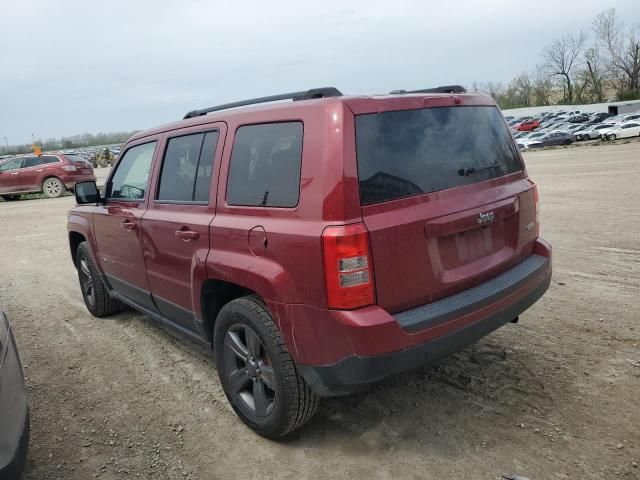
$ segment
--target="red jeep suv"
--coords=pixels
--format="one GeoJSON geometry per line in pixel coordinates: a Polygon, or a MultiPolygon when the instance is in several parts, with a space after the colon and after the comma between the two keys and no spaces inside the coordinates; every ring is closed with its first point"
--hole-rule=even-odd
{"type": "Polygon", "coordinates": [[[33,155],[10,158],[0,161],[0,195],[6,200],[16,200],[21,194],[42,192],[46,197],[60,197],[69,189],[73,188],[77,182],[96,181],[92,165],[77,155],[61,154],[43,154],[39,156],[33,155]]]}
{"type": "Polygon", "coordinates": [[[270,439],[282,436],[306,423],[317,409],[319,397],[352,393],[388,376],[426,364],[462,348],[513,320],[543,295],[551,280],[551,248],[539,236],[538,195],[500,111],[489,96],[467,93],[459,86],[375,96],[343,96],[334,88],[323,88],[238,102],[191,112],[181,121],[134,135],[126,144],[101,193],[92,182],[76,185],[77,206],[70,211],[68,222],[70,248],[87,308],[96,317],[112,314],[127,304],[176,332],[214,349],[219,378],[233,409],[251,428],[270,439]]]}

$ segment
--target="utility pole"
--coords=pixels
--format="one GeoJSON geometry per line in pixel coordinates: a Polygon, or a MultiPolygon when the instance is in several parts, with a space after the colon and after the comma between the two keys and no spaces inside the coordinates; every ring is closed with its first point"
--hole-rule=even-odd
{"type": "Polygon", "coordinates": [[[6,147],[8,151],[9,147],[8,141],[6,136],[5,135],[4,139],[6,146],[6,147]]]}
{"type": "Polygon", "coordinates": [[[34,133],[32,133],[32,144],[35,144],[35,140],[34,133]]]}

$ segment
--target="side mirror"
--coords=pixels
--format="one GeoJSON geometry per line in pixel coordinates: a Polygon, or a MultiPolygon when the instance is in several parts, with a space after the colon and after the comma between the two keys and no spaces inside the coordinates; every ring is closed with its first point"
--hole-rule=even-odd
{"type": "Polygon", "coordinates": [[[75,185],[74,189],[76,200],[78,204],[95,204],[100,202],[101,198],[100,193],[97,187],[95,182],[91,181],[86,181],[84,182],[80,182],[75,185]]]}

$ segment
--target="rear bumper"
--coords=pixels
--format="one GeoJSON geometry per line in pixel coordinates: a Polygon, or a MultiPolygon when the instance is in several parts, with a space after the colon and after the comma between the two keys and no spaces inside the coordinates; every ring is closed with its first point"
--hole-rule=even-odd
{"type": "MultiPolygon", "coordinates": [[[[427,364],[461,349],[483,337],[516,318],[540,298],[549,287],[552,274],[551,249],[544,241],[538,241],[534,249],[533,261],[527,265],[526,261],[492,280],[447,299],[392,316],[376,306],[349,312],[324,311],[324,317],[313,318],[312,342],[305,342],[303,336],[297,332],[293,338],[287,338],[290,349],[304,378],[315,393],[324,396],[342,395],[358,391],[386,377],[427,364]],[[305,361],[305,357],[313,359],[335,358],[333,361],[305,361]]],[[[296,328],[303,331],[308,328],[302,315],[297,317],[296,328]]],[[[284,329],[286,337],[291,337],[294,331],[284,329]]]]}

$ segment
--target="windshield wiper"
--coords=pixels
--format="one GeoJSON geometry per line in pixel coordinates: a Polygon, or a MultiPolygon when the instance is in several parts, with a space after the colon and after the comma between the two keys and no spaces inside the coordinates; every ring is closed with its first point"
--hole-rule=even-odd
{"type": "Polygon", "coordinates": [[[503,166],[502,165],[498,163],[494,163],[480,168],[474,167],[472,167],[462,168],[458,170],[458,174],[461,176],[467,176],[483,171],[496,168],[500,168],[503,166]]]}

